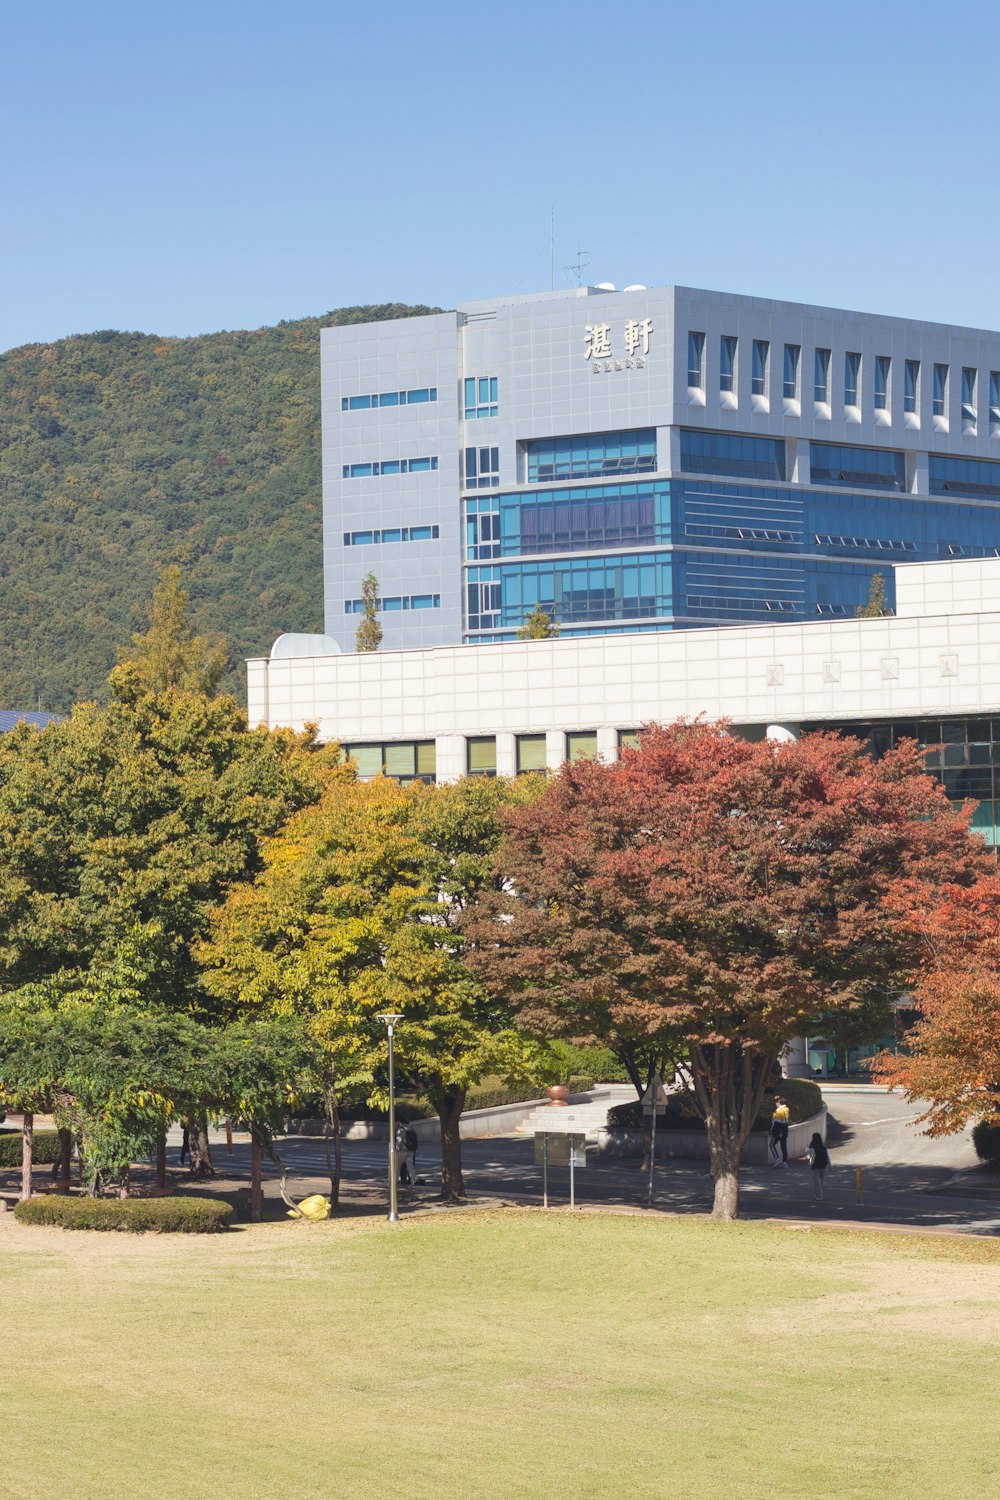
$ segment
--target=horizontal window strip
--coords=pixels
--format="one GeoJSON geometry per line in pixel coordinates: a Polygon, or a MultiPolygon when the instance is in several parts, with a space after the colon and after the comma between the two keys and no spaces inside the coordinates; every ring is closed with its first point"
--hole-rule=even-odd
{"type": "Polygon", "coordinates": [[[439,527],[435,525],[395,528],[385,528],[378,530],[347,532],[343,534],[344,546],[351,546],[425,541],[439,539],[439,527]]]}
{"type": "Polygon", "coordinates": [[[438,398],[437,388],[425,387],[405,390],[390,391],[345,397],[341,399],[341,411],[364,410],[436,402],[438,398]]]}
{"type": "Polygon", "coordinates": [[[347,464],[342,466],[342,477],[346,479],[380,477],[410,473],[438,470],[438,458],[434,456],[415,458],[347,464]]]}

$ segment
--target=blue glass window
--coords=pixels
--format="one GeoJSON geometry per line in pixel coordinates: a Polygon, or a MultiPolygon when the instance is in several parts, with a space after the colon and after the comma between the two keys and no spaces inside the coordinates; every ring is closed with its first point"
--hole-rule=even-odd
{"type": "Polygon", "coordinates": [[[470,377],[465,379],[463,384],[464,396],[464,414],[466,419],[496,417],[498,413],[498,377],[470,377]]]}
{"type": "Polygon", "coordinates": [[[688,332],[688,387],[692,389],[701,389],[704,381],[703,370],[705,335],[701,332],[688,332]]]}
{"type": "Polygon", "coordinates": [[[874,395],[874,410],[887,410],[889,402],[889,388],[891,361],[888,356],[877,356],[875,362],[874,395]]]}
{"type": "Polygon", "coordinates": [[[989,379],[989,399],[990,421],[991,425],[1000,425],[1000,371],[991,371],[989,379]]]}
{"type": "Polygon", "coordinates": [[[655,617],[671,613],[671,553],[649,553],[634,555],[616,555],[570,562],[521,562],[468,569],[468,630],[519,627],[537,604],[562,624],[620,621],[655,617]],[[499,606],[483,615],[483,603],[499,606]],[[483,584],[491,586],[489,594],[482,593],[483,584]]]}
{"type": "Polygon", "coordinates": [[[629,484],[584,486],[570,490],[539,491],[500,495],[466,502],[466,556],[472,561],[537,553],[587,551],[651,545],[670,541],[670,485],[665,479],[629,484]],[[494,508],[490,515],[482,511],[485,503],[494,508]]]}
{"type": "Polygon", "coordinates": [[[467,447],[465,451],[464,472],[464,486],[467,490],[475,489],[496,488],[499,484],[499,447],[467,447]]]}
{"type": "Polygon", "coordinates": [[[932,408],[934,416],[946,417],[948,377],[949,367],[945,364],[935,363],[933,373],[933,403],[932,408]]]}
{"type": "Polygon", "coordinates": [[[1000,462],[929,455],[929,489],[932,494],[964,493],[971,496],[979,495],[1000,497],[1000,462]]]}
{"type": "Polygon", "coordinates": [[[815,350],[814,371],[814,398],[817,403],[828,404],[830,399],[830,368],[831,350],[818,348],[815,350]]]}
{"type": "MultiPolygon", "coordinates": [[[[430,595],[402,596],[391,596],[381,597],[376,600],[376,610],[390,612],[426,608],[439,608],[441,597],[438,593],[430,595]]],[[[345,614],[361,614],[364,606],[362,599],[347,599],[344,604],[345,614]]]]}
{"type": "Polygon", "coordinates": [[[437,388],[418,388],[418,389],[376,393],[341,398],[341,411],[349,411],[421,403],[438,400],[437,388]]]}
{"type": "Polygon", "coordinates": [[[784,347],[783,393],[784,399],[798,399],[798,389],[800,354],[800,346],[787,344],[784,347]]]}
{"type": "Polygon", "coordinates": [[[753,339],[752,349],[751,394],[763,396],[767,394],[767,380],[769,353],[769,344],[767,340],[753,339]]]}
{"type": "Polygon", "coordinates": [[[531,484],[586,477],[652,471],[656,469],[656,432],[651,429],[579,435],[574,437],[537,439],[524,444],[527,463],[527,481],[531,484]]]}
{"type": "Polygon", "coordinates": [[[844,445],[814,443],[810,445],[811,476],[814,483],[899,491],[905,489],[905,463],[903,453],[898,451],[861,448],[844,445]]]}
{"type": "Polygon", "coordinates": [[[977,419],[977,369],[963,366],[962,373],[962,416],[965,422],[975,424],[977,419]]]}
{"type": "Polygon", "coordinates": [[[756,437],[681,429],[681,467],[684,472],[729,475],[740,477],[782,480],[786,478],[785,444],[781,439],[756,437]]]}
{"type": "Polygon", "coordinates": [[[861,359],[860,353],[850,352],[845,354],[844,377],[844,405],[854,407],[859,405],[861,359]]]}
{"type": "Polygon", "coordinates": [[[920,361],[911,359],[906,359],[904,369],[904,412],[915,413],[918,409],[918,400],[920,361]]]}
{"type": "Polygon", "coordinates": [[[720,392],[732,392],[734,388],[737,351],[737,338],[733,336],[722,336],[720,342],[720,392]]]}
{"type": "Polygon", "coordinates": [[[439,527],[435,525],[414,527],[348,532],[343,533],[344,546],[351,546],[418,541],[435,540],[439,538],[439,527]]]}
{"type": "Polygon", "coordinates": [[[387,476],[434,470],[438,469],[438,458],[433,456],[418,458],[343,465],[342,472],[344,478],[357,478],[387,476]]]}

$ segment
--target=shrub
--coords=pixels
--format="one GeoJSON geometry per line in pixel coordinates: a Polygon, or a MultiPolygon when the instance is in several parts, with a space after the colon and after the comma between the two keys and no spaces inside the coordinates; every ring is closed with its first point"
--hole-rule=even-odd
{"type": "Polygon", "coordinates": [[[234,1214],[233,1206],[223,1201],[191,1197],[114,1199],[45,1195],[18,1202],[13,1213],[20,1223],[82,1230],[205,1234],[217,1232],[230,1227],[234,1214]]]}
{"type": "MultiPolygon", "coordinates": [[[[33,1133],[33,1159],[36,1166],[52,1165],[60,1160],[60,1142],[58,1130],[40,1130],[33,1133]]],[[[22,1133],[20,1129],[14,1130],[5,1127],[0,1133],[0,1168],[20,1167],[22,1159],[22,1133]]]]}
{"type": "Polygon", "coordinates": [[[1000,1163],[1000,1115],[978,1121],[972,1132],[972,1140],[975,1151],[981,1160],[994,1164],[1000,1163]]]}

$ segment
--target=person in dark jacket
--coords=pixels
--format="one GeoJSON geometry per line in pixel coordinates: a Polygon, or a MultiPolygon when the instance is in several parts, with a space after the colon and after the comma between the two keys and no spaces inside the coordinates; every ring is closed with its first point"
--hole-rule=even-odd
{"type": "Polygon", "coordinates": [[[808,1153],[811,1169],[813,1196],[821,1200],[824,1195],[824,1181],[825,1173],[830,1164],[829,1154],[820,1134],[817,1132],[812,1135],[808,1149],[808,1153]]]}

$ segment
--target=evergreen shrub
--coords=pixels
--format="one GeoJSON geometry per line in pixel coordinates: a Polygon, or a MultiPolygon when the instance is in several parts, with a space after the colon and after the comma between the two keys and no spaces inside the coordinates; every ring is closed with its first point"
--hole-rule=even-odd
{"type": "MultiPolygon", "coordinates": [[[[39,1130],[34,1132],[33,1141],[33,1160],[35,1166],[52,1165],[60,1160],[60,1141],[58,1131],[48,1130],[39,1130]]],[[[0,1168],[20,1167],[22,1160],[22,1133],[20,1129],[14,1130],[5,1128],[0,1131],[0,1168]]]]}
{"type": "Polygon", "coordinates": [[[981,1160],[994,1164],[1000,1164],[1000,1115],[978,1121],[972,1132],[973,1146],[981,1160]]]}
{"type": "Polygon", "coordinates": [[[80,1230],[206,1234],[218,1232],[229,1227],[234,1216],[234,1207],[223,1201],[193,1197],[139,1198],[117,1199],[42,1195],[17,1203],[13,1215],[22,1224],[80,1230]]]}

